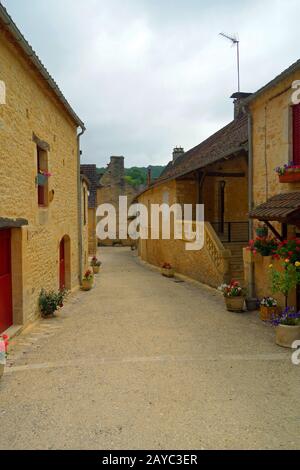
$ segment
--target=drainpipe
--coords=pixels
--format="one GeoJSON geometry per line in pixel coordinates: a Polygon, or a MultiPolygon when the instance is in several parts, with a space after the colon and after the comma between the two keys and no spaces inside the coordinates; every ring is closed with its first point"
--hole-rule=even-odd
{"type": "Polygon", "coordinates": [[[82,236],[82,215],[81,192],[81,188],[80,167],[81,159],[80,142],[80,138],[84,133],[86,129],[83,125],[80,132],[77,136],[77,179],[78,199],[77,203],[78,213],[78,240],[79,262],[79,275],[78,273],[79,281],[79,286],[81,283],[83,274],[82,271],[82,251],[83,247],[82,236]]]}
{"type": "MultiPolygon", "coordinates": [[[[248,107],[247,111],[248,115],[248,210],[249,214],[253,207],[253,143],[252,122],[252,118],[250,109],[248,107]]],[[[249,262],[248,285],[248,294],[250,298],[253,298],[255,293],[255,285],[254,268],[254,264],[249,262]]],[[[253,220],[249,218],[249,240],[252,239],[253,233],[253,220]]]]}

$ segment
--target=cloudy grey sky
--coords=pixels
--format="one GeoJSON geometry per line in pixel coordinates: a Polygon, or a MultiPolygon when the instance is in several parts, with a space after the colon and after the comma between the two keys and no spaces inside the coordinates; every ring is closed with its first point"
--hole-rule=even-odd
{"type": "Polygon", "coordinates": [[[83,140],[84,161],[104,166],[111,155],[125,155],[127,167],[132,165],[167,164],[174,146],[181,145],[187,150],[200,142],[232,119],[233,109],[230,96],[237,88],[235,51],[226,40],[218,36],[218,32],[237,33],[241,42],[241,91],[254,91],[299,58],[299,34],[300,0],[83,0],[1,0],[27,39],[36,51],[78,114],[85,122],[88,130],[83,140]]]}

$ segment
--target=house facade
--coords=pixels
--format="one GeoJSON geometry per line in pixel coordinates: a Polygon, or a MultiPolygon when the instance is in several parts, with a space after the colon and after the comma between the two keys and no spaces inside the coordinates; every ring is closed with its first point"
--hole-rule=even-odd
{"type": "MultiPolygon", "coordinates": [[[[248,121],[241,105],[242,101],[249,94],[240,94],[235,96],[235,115],[234,120],[222,129],[191,150],[185,152],[180,148],[174,148],[173,159],[167,166],[161,177],[138,196],[138,201],[147,206],[149,212],[152,204],[180,204],[183,208],[185,204],[192,204],[194,208],[199,204],[204,204],[205,212],[205,239],[204,246],[201,250],[193,251],[187,251],[185,246],[186,241],[183,233],[182,239],[175,239],[171,236],[170,240],[163,239],[161,232],[157,240],[150,239],[151,223],[150,220],[148,239],[140,240],[139,245],[139,254],[143,260],[160,267],[165,263],[169,263],[180,273],[215,287],[234,278],[238,279],[243,282],[243,270],[242,249],[248,237],[247,193],[248,189],[248,121]]],[[[191,220],[195,222],[195,211],[191,220]]],[[[180,219],[174,222],[183,223],[180,219]]]]}
{"type": "Polygon", "coordinates": [[[85,203],[87,197],[88,203],[88,212],[87,216],[88,222],[88,256],[95,256],[97,251],[96,221],[97,199],[97,193],[99,186],[99,176],[97,172],[97,167],[93,164],[82,164],[80,167],[81,174],[87,178],[89,182],[89,189],[87,195],[85,195],[85,203]]]}
{"type": "MultiPolygon", "coordinates": [[[[247,105],[251,119],[251,137],[252,145],[249,163],[252,167],[252,172],[250,199],[250,214],[252,230],[252,238],[255,238],[255,230],[259,224],[267,224],[270,235],[280,240],[299,235],[300,231],[300,179],[290,182],[281,182],[281,179],[274,169],[288,165],[291,161],[296,165],[300,165],[300,104],[294,101],[296,89],[292,87],[300,77],[300,61],[298,61],[247,99],[247,105]]],[[[259,297],[271,294],[268,272],[270,261],[269,257],[253,256],[246,249],[244,253],[245,267],[245,273],[250,290],[259,297]]],[[[291,304],[296,302],[295,293],[292,293],[291,304]]],[[[278,295],[278,299],[282,304],[282,299],[278,295]]]]}
{"type": "Polygon", "coordinates": [[[83,186],[80,176],[79,134],[84,132],[84,126],[61,93],[56,84],[9,16],[3,6],[0,4],[0,51],[1,63],[0,78],[5,84],[6,95],[5,104],[0,105],[0,309],[0,333],[12,326],[24,325],[33,320],[39,314],[38,299],[41,289],[54,290],[65,288],[72,290],[78,287],[81,279],[83,264],[82,254],[84,250],[82,234],[81,205],[83,186]]]}

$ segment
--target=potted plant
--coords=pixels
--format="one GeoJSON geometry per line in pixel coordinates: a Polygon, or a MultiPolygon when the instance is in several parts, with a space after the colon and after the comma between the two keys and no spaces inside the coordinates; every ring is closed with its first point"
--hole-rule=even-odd
{"type": "Polygon", "coordinates": [[[92,271],[91,270],[87,270],[84,275],[83,279],[82,280],[82,289],[86,291],[88,291],[92,289],[94,281],[94,276],[92,271]]]}
{"type": "Polygon", "coordinates": [[[268,227],[265,225],[258,225],[258,227],[256,229],[256,235],[259,237],[263,238],[267,238],[268,236],[268,227]]]}
{"type": "Polygon", "coordinates": [[[249,246],[247,247],[254,255],[258,253],[264,257],[270,256],[273,255],[276,250],[278,246],[278,241],[274,238],[266,236],[258,236],[254,239],[249,241],[249,246]]]}
{"type": "Polygon", "coordinates": [[[0,336],[0,380],[3,374],[6,363],[6,359],[8,354],[8,343],[9,339],[7,335],[4,335],[0,336]]]}
{"type": "Polygon", "coordinates": [[[91,267],[93,268],[93,272],[94,274],[98,274],[101,266],[102,264],[100,260],[95,256],[94,256],[91,261],[91,267]]]}
{"type": "Polygon", "coordinates": [[[175,274],[175,270],[171,265],[170,263],[164,263],[161,269],[162,275],[169,278],[173,278],[175,274]]]}
{"type": "Polygon", "coordinates": [[[260,302],[260,319],[263,321],[269,321],[273,318],[275,318],[278,314],[278,305],[277,300],[272,297],[268,296],[270,297],[264,297],[260,302]]]}
{"type": "Polygon", "coordinates": [[[227,310],[233,312],[244,312],[245,295],[245,291],[242,287],[238,281],[233,280],[228,284],[223,284],[218,288],[223,294],[227,310]]]}
{"type": "Polygon", "coordinates": [[[284,295],[285,299],[285,308],[289,307],[288,306],[288,297],[291,290],[295,289],[300,282],[300,264],[299,260],[294,263],[290,262],[288,257],[282,264],[282,270],[276,270],[272,264],[269,266],[270,270],[271,284],[273,293],[280,293],[284,295]]]}
{"type": "Polygon", "coordinates": [[[43,318],[51,318],[55,316],[55,313],[58,309],[63,307],[63,301],[67,294],[67,290],[61,290],[57,292],[53,291],[54,290],[48,291],[42,289],[39,296],[39,307],[43,318]]]}
{"type": "Polygon", "coordinates": [[[292,348],[293,342],[300,339],[300,312],[295,312],[294,308],[287,307],[284,311],[275,318],[271,320],[272,324],[276,327],[276,344],[280,346],[288,348],[292,348]]]}
{"type": "Polygon", "coordinates": [[[36,184],[40,186],[45,186],[47,182],[48,178],[52,176],[53,175],[49,172],[41,170],[37,175],[36,178],[36,184]]]}

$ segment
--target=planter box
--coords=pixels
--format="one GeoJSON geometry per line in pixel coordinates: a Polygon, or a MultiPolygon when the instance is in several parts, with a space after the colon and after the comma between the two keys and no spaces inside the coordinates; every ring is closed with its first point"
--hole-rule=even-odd
{"type": "Polygon", "coordinates": [[[36,184],[40,186],[45,186],[47,182],[48,179],[47,176],[40,174],[39,173],[36,177],[36,184]]]}
{"type": "Polygon", "coordinates": [[[280,311],[281,310],[277,307],[269,307],[261,305],[260,308],[260,319],[263,321],[271,321],[273,318],[278,316],[280,311]]]}
{"type": "Polygon", "coordinates": [[[300,182],[300,172],[287,172],[283,175],[279,175],[279,182],[281,183],[285,183],[300,182]]]}
{"type": "Polygon", "coordinates": [[[175,269],[173,268],[169,269],[163,268],[161,270],[162,275],[169,278],[173,278],[175,274],[175,269]]]}
{"type": "Polygon", "coordinates": [[[276,344],[280,346],[288,348],[292,348],[293,341],[300,340],[300,326],[298,326],[280,325],[276,327],[276,344]]]}
{"type": "Polygon", "coordinates": [[[88,280],[84,279],[82,281],[82,288],[84,291],[88,291],[92,289],[94,281],[92,278],[92,280],[88,280]]]}
{"type": "Polygon", "coordinates": [[[232,312],[236,312],[240,313],[244,311],[245,297],[240,296],[238,297],[224,297],[227,310],[232,312]]]}
{"type": "Polygon", "coordinates": [[[100,266],[92,266],[93,272],[94,274],[98,274],[100,270],[100,266]]]}

